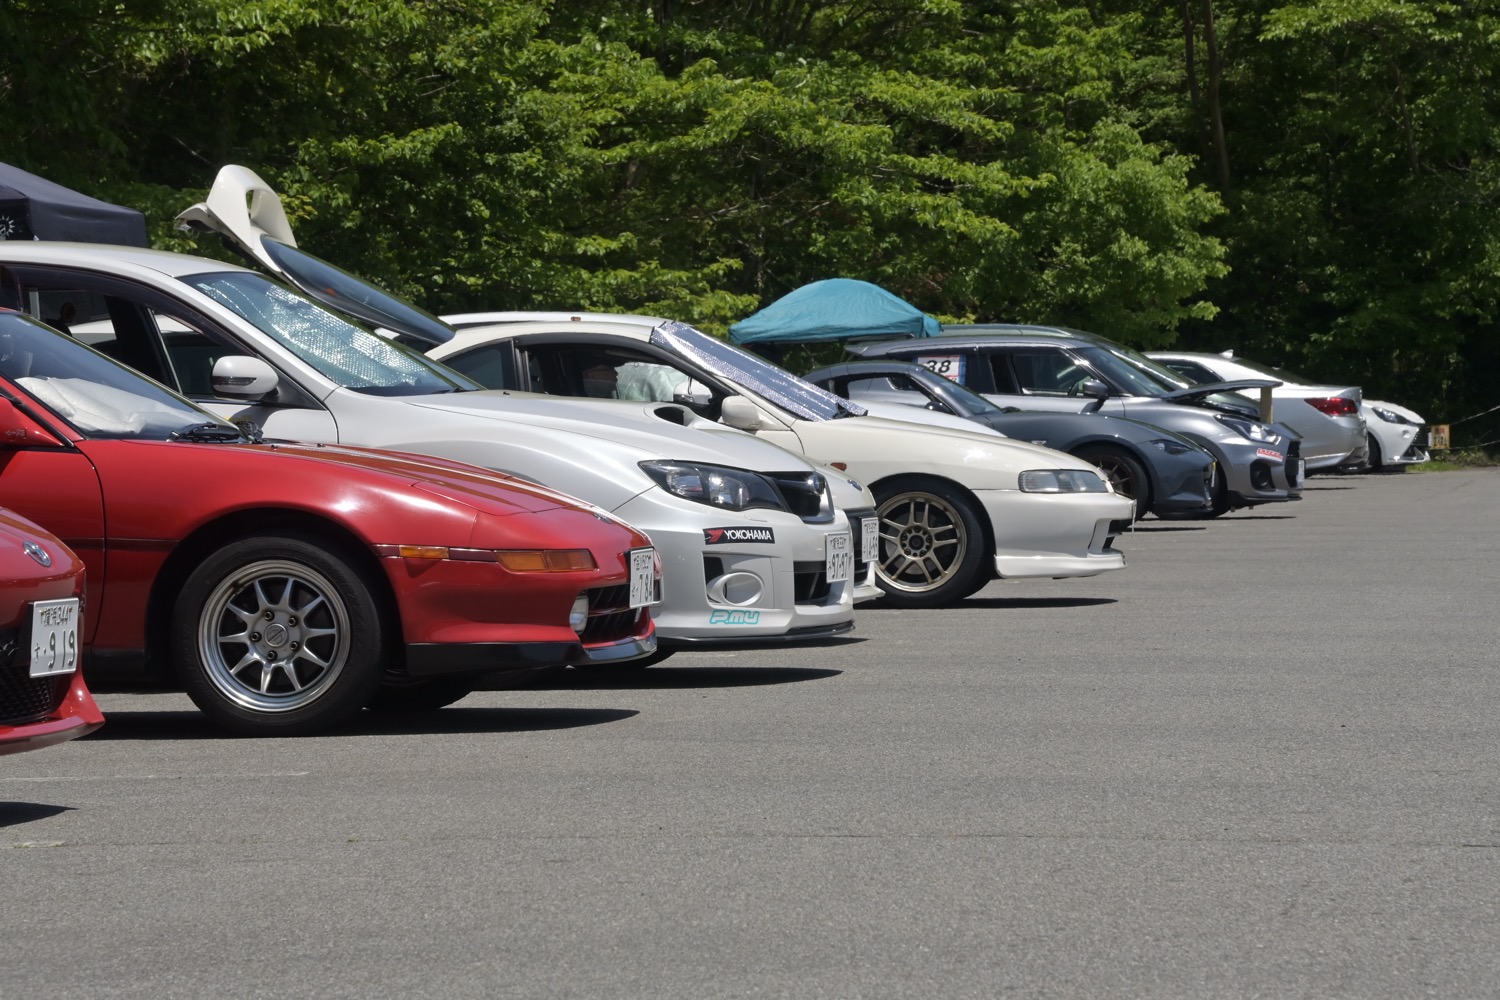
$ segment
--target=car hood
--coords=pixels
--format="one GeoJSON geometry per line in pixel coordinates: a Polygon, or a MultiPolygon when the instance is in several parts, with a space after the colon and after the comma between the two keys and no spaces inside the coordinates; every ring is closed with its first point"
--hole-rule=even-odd
{"type": "Polygon", "coordinates": [[[248,168],[228,164],[219,170],[206,201],[192,205],[175,217],[177,228],[188,231],[205,230],[221,234],[234,248],[273,275],[297,287],[310,298],[331,309],[385,329],[413,336],[429,344],[442,344],[452,338],[455,331],[436,317],[321,259],[298,249],[279,196],[265,181],[248,168]]]}
{"type": "Polygon", "coordinates": [[[558,438],[560,447],[621,454],[635,461],[665,459],[708,462],[761,472],[805,472],[813,468],[804,458],[754,436],[701,418],[685,407],[671,403],[580,399],[504,390],[487,390],[410,398],[406,401],[428,409],[525,425],[558,438]]]}
{"type": "Polygon", "coordinates": [[[250,448],[264,447],[270,453],[347,469],[354,468],[367,473],[392,477],[403,483],[467,505],[482,512],[500,516],[519,513],[535,513],[562,508],[594,510],[592,506],[568,495],[528,481],[455,462],[415,454],[337,445],[276,442],[250,448]]]}
{"type": "Polygon", "coordinates": [[[935,427],[943,427],[970,433],[977,431],[994,430],[997,434],[1002,433],[985,423],[953,414],[900,403],[861,401],[859,405],[863,406],[869,414],[887,419],[935,427]]]}

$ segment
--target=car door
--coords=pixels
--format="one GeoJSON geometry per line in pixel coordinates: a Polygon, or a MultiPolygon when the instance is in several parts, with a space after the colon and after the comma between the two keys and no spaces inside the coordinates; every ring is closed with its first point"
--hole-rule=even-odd
{"type": "Polygon", "coordinates": [[[294,440],[338,441],[337,425],[327,408],[282,368],[194,304],[128,279],[62,268],[17,266],[7,269],[19,283],[26,310],[39,319],[72,306],[67,332],[82,343],[194,400],[208,410],[242,425],[253,424],[270,437],[294,440]],[[222,396],[214,391],[211,374],[218,359],[233,355],[259,356],[277,370],[279,382],[273,398],[250,401],[222,396]]]}

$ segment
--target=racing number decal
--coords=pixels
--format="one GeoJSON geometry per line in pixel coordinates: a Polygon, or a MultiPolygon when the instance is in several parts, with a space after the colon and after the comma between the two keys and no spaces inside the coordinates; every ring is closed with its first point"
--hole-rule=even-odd
{"type": "Polygon", "coordinates": [[[917,363],[937,374],[959,383],[964,383],[965,365],[965,355],[945,355],[943,356],[924,356],[916,358],[917,363]]]}

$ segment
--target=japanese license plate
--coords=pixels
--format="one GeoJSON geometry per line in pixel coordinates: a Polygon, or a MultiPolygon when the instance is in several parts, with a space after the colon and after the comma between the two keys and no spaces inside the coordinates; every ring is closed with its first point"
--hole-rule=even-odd
{"type": "Polygon", "coordinates": [[[865,517],[861,522],[861,561],[868,563],[877,560],[879,541],[879,516],[865,517]]]}
{"type": "Polygon", "coordinates": [[[77,669],[79,648],[80,601],[76,598],[34,602],[32,608],[29,676],[38,677],[73,673],[77,669]]]}
{"type": "Polygon", "coordinates": [[[853,565],[853,555],[851,537],[848,533],[826,535],[826,575],[828,582],[833,583],[851,580],[853,565]]]}
{"type": "Polygon", "coordinates": [[[650,548],[631,550],[630,555],[630,607],[637,608],[654,603],[655,579],[654,567],[655,550],[650,548]]]}

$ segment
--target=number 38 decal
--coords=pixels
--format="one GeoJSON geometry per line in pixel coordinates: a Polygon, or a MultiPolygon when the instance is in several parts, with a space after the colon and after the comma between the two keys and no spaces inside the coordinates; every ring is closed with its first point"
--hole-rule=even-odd
{"type": "Polygon", "coordinates": [[[945,355],[943,356],[924,356],[916,359],[918,363],[935,373],[960,383],[964,383],[965,355],[945,355]]]}

